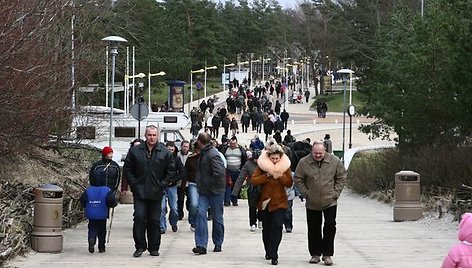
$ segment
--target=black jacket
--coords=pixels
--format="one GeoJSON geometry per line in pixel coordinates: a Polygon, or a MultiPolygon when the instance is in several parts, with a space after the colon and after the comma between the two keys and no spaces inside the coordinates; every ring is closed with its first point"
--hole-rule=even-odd
{"type": "Polygon", "coordinates": [[[113,192],[117,190],[121,176],[121,172],[119,166],[115,161],[107,159],[103,157],[102,159],[94,163],[91,168],[89,172],[89,181],[90,185],[98,185],[98,181],[104,180],[104,185],[108,186],[113,192]]]}
{"type": "Polygon", "coordinates": [[[161,143],[157,143],[152,150],[151,154],[149,155],[146,143],[142,143],[142,144],[132,147],[128,153],[123,169],[124,170],[124,174],[127,179],[135,198],[151,200],[162,200],[163,192],[169,183],[176,179],[175,163],[174,158],[168,149],[161,143]]]}
{"type": "Polygon", "coordinates": [[[209,145],[201,150],[200,156],[198,162],[198,166],[196,180],[199,194],[219,194],[224,192],[226,187],[225,167],[222,159],[216,148],[211,145],[209,145]]]}

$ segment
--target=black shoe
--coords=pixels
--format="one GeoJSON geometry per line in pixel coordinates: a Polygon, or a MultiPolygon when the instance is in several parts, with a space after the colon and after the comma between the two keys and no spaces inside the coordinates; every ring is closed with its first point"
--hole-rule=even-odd
{"type": "Polygon", "coordinates": [[[233,206],[238,206],[238,203],[233,203],[233,206]]]}
{"type": "Polygon", "coordinates": [[[265,255],[265,259],[268,260],[270,260],[271,259],[269,255],[265,255]]]}
{"type": "Polygon", "coordinates": [[[167,232],[164,230],[160,230],[160,234],[165,234],[167,232]]]}
{"type": "Polygon", "coordinates": [[[105,248],[99,248],[99,251],[97,252],[101,253],[105,253],[106,252],[105,248]]]}
{"type": "Polygon", "coordinates": [[[176,225],[174,226],[172,226],[172,230],[173,232],[177,232],[178,228],[178,226],[176,225]]]}
{"type": "Polygon", "coordinates": [[[215,245],[214,250],[212,251],[217,252],[221,252],[222,250],[221,245],[215,245]]]}
{"type": "Polygon", "coordinates": [[[88,245],[88,249],[89,253],[94,253],[94,249],[95,241],[91,240],[89,240],[88,245]]]}
{"type": "Polygon", "coordinates": [[[230,206],[230,202],[224,202],[224,206],[230,206]]]}
{"type": "Polygon", "coordinates": [[[151,250],[150,253],[151,256],[159,256],[160,255],[158,251],[156,250],[151,250]]]}
{"type": "Polygon", "coordinates": [[[193,247],[192,252],[199,255],[203,255],[207,254],[207,252],[206,248],[199,246],[198,246],[194,248],[193,247]]]}
{"type": "Polygon", "coordinates": [[[278,265],[278,260],[276,259],[272,259],[271,262],[272,265],[278,265]]]}
{"type": "Polygon", "coordinates": [[[133,253],[133,257],[138,258],[136,257],[140,257],[145,250],[143,249],[135,249],[137,250],[133,253]]]}

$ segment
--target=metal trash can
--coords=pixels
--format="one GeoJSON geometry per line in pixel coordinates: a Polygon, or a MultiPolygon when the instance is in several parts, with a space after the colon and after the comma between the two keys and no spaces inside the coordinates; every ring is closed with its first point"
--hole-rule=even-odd
{"type": "Polygon", "coordinates": [[[420,219],[423,215],[423,209],[420,201],[421,197],[420,180],[420,176],[418,173],[411,171],[401,171],[395,174],[395,199],[393,216],[395,221],[411,221],[420,219]]]}
{"type": "Polygon", "coordinates": [[[44,184],[34,190],[35,197],[33,229],[32,233],[31,242],[32,249],[38,252],[42,252],[57,253],[62,251],[63,245],[62,220],[63,208],[63,189],[58,186],[51,184],[44,184]]]}

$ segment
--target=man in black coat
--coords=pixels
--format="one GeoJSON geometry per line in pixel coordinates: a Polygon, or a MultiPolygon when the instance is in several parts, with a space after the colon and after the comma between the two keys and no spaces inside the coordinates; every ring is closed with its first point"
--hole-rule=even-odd
{"type": "Polygon", "coordinates": [[[159,256],[159,250],[161,241],[160,226],[161,204],[164,192],[167,186],[176,179],[175,164],[175,159],[169,151],[163,144],[158,142],[159,134],[159,129],[153,125],[148,125],[145,132],[146,142],[131,148],[128,153],[123,169],[126,177],[133,193],[134,200],[133,227],[133,235],[136,250],[133,254],[134,257],[140,257],[147,248],[152,256],[159,256]],[[148,240],[146,243],[146,232],[148,240]]]}
{"type": "Polygon", "coordinates": [[[289,116],[289,113],[284,109],[282,113],[280,114],[280,118],[284,124],[284,129],[287,129],[287,125],[289,116]]]}

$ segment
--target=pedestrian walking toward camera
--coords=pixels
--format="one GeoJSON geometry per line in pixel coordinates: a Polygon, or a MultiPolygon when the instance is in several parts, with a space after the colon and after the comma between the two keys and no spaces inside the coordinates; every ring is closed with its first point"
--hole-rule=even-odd
{"type": "MultiPolygon", "coordinates": [[[[257,149],[252,152],[248,150],[247,155],[248,159],[242,168],[237,180],[234,184],[232,194],[236,199],[239,195],[245,181],[247,185],[252,186],[251,179],[252,175],[254,171],[257,166],[257,160],[260,156],[261,150],[257,149]]],[[[253,196],[248,194],[247,199],[248,197],[249,213],[249,221],[250,231],[252,232],[256,231],[258,220],[261,220],[260,213],[258,213],[256,205],[257,205],[258,200],[253,200],[253,196]]]]}
{"type": "Polygon", "coordinates": [[[332,145],[332,141],[330,139],[330,134],[326,134],[324,138],[323,144],[325,148],[326,152],[331,153],[333,152],[332,145]]]}
{"type": "Polygon", "coordinates": [[[282,233],[285,214],[288,204],[287,196],[285,191],[285,187],[290,187],[293,182],[290,167],[290,160],[288,156],[284,154],[283,148],[274,141],[271,141],[267,147],[262,151],[257,163],[258,164],[252,176],[252,183],[255,185],[261,185],[261,193],[257,204],[257,208],[262,211],[262,226],[263,224],[262,236],[265,252],[265,258],[271,261],[272,265],[278,265],[278,250],[282,237],[282,233]]]}
{"type": "Polygon", "coordinates": [[[88,249],[89,253],[94,253],[96,241],[98,237],[98,247],[99,253],[105,253],[106,231],[106,225],[109,214],[109,208],[117,206],[117,203],[114,192],[110,188],[106,186],[106,177],[102,176],[93,181],[80,198],[80,202],[85,209],[85,213],[86,217],[89,221],[88,226],[88,249]]]}
{"type": "Polygon", "coordinates": [[[294,177],[296,187],[305,198],[306,214],[308,229],[308,244],[309,252],[311,256],[310,263],[319,263],[321,255],[325,265],[333,265],[332,257],[334,254],[334,241],[336,230],[336,223],[337,201],[346,182],[347,173],[342,162],[338,157],[326,152],[322,141],[315,141],[310,154],[302,158],[297,165],[294,177]],[[324,226],[322,227],[324,218],[324,226]]]}
{"type": "Polygon", "coordinates": [[[206,133],[200,133],[197,139],[198,145],[201,151],[198,163],[197,174],[196,178],[198,193],[199,194],[197,212],[195,234],[195,246],[192,250],[194,254],[202,255],[207,253],[208,235],[208,228],[207,217],[209,207],[212,218],[212,237],[214,245],[214,252],[221,252],[224,239],[224,231],[223,204],[226,184],[225,169],[222,157],[218,151],[213,145],[211,141],[211,137],[206,133]]]}
{"type": "Polygon", "coordinates": [[[441,267],[444,268],[472,267],[472,213],[464,213],[461,218],[458,234],[458,239],[460,242],[455,245],[450,249],[448,254],[445,259],[441,267]]]}
{"type": "Polygon", "coordinates": [[[148,250],[152,256],[159,256],[159,251],[161,240],[160,227],[161,205],[164,191],[169,183],[176,177],[175,166],[175,159],[163,144],[158,142],[159,130],[155,125],[148,125],[145,131],[145,143],[132,147],[128,154],[123,168],[124,172],[132,191],[134,200],[133,227],[133,237],[136,249],[132,256],[136,257],[140,257],[145,250],[148,250]],[[146,242],[146,234],[148,239],[146,242]]]}
{"type": "Polygon", "coordinates": [[[306,90],[305,90],[304,94],[306,101],[307,104],[309,102],[310,92],[308,89],[306,90]]]}
{"type": "Polygon", "coordinates": [[[104,180],[106,185],[114,192],[117,190],[121,176],[120,171],[120,167],[116,162],[112,160],[113,156],[113,150],[110,146],[105,146],[102,150],[102,158],[98,161],[93,164],[89,172],[89,181],[90,185],[97,185],[97,180],[104,180]]]}

